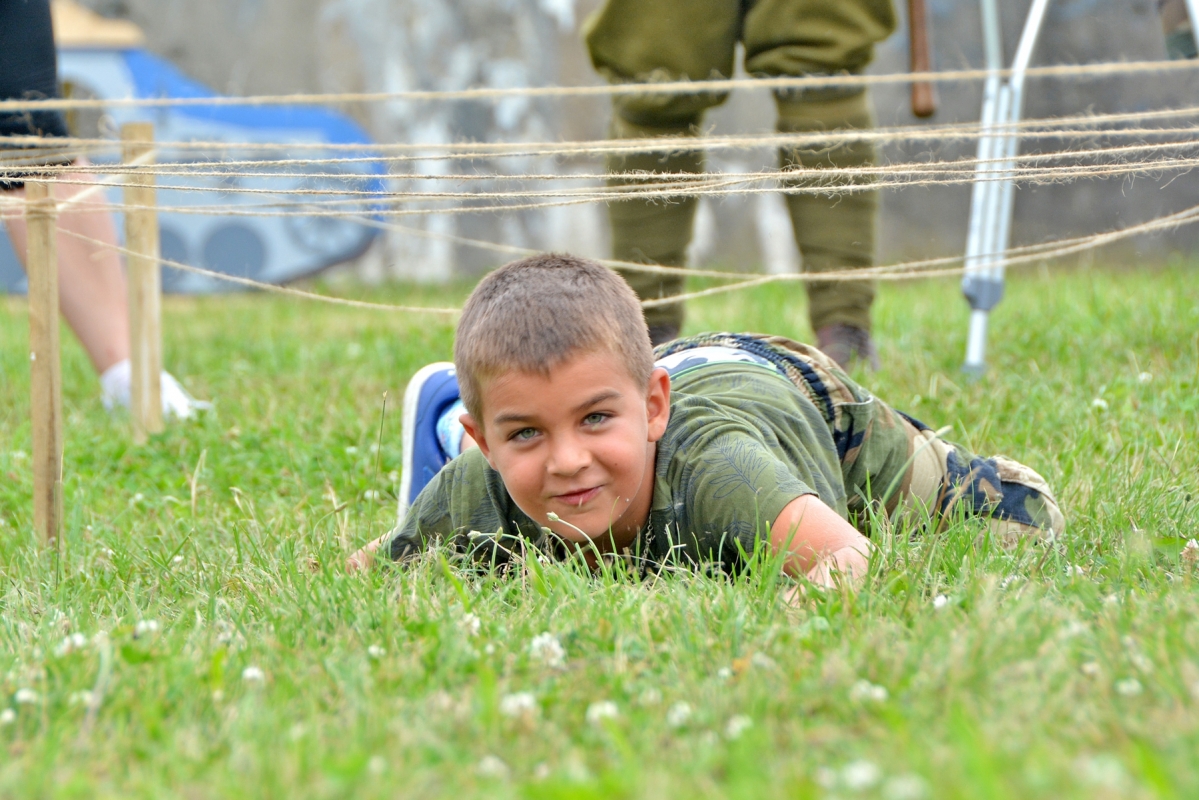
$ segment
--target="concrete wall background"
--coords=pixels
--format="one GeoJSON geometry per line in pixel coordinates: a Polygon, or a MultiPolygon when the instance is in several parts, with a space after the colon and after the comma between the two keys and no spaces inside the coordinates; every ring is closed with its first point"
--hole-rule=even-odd
{"type": "MultiPolygon", "coordinates": [[[[131,19],[146,30],[150,49],[171,59],[191,75],[228,94],[377,91],[597,83],[577,34],[582,20],[602,0],[207,0],[86,0],[99,13],[131,19]]],[[[414,106],[396,102],[346,108],[380,141],[422,142],[571,139],[601,138],[608,121],[604,100],[530,101],[514,99],[497,104],[470,103],[414,106]]],[[[1148,219],[1199,203],[1199,179],[1185,174],[1177,179],[1094,180],[1019,189],[1013,244],[1074,236],[1148,219]]],[[[1164,58],[1164,46],[1152,0],[1053,0],[1033,64],[1164,58]]],[[[756,195],[702,204],[692,253],[694,263],[778,271],[796,268],[798,261],[781,199],[756,195]]],[[[402,220],[405,226],[531,247],[565,249],[596,256],[607,255],[607,231],[602,206],[579,206],[503,215],[442,215],[402,220]]],[[[883,205],[881,258],[885,261],[962,252],[969,206],[969,187],[887,190],[883,205]]],[[[1142,75],[1099,81],[1029,81],[1025,116],[1152,109],[1189,104],[1199,86],[1195,76],[1142,75]]],[[[352,269],[366,278],[405,277],[434,280],[478,272],[502,261],[504,257],[444,242],[395,232],[352,269]]],[[[929,0],[936,69],[981,67],[983,59],[978,5],[968,0],[929,0]]],[[[743,92],[708,117],[713,132],[763,132],[774,127],[773,103],[766,92],[743,92]]],[[[412,168],[445,175],[443,187],[455,186],[455,169],[526,171],[597,170],[599,161],[558,163],[531,158],[463,166],[430,161],[412,168]]],[[[942,85],[936,123],[977,120],[981,101],[981,84],[942,85]]],[[[1185,229],[1132,242],[1107,256],[1133,262],[1196,246],[1196,232],[1185,229]]],[[[881,125],[923,124],[910,115],[906,86],[874,92],[881,125]]],[[[872,73],[902,72],[907,67],[907,36],[902,30],[879,48],[872,73]]],[[[1030,0],[1006,0],[1001,4],[1008,56],[1014,51],[1030,0]]],[[[886,149],[888,159],[964,157],[973,154],[973,145],[946,144],[914,150],[886,149]]],[[[763,152],[713,158],[711,168],[742,171],[775,164],[775,155],[763,152]]]]}

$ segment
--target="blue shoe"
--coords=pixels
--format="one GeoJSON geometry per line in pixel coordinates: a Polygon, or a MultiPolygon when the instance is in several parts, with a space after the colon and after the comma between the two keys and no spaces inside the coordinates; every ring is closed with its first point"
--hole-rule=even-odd
{"type": "Polygon", "coordinates": [[[439,442],[437,427],[439,419],[460,397],[454,365],[448,362],[438,362],[424,367],[417,372],[408,384],[404,394],[402,429],[403,458],[398,511],[399,524],[403,523],[405,513],[421,491],[450,459],[439,442]]]}

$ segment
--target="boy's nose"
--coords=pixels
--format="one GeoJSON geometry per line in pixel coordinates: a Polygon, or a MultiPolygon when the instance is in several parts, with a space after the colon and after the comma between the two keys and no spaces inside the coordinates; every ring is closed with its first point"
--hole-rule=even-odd
{"type": "Polygon", "coordinates": [[[591,460],[590,451],[579,442],[575,436],[556,437],[551,448],[547,469],[553,474],[565,476],[572,476],[580,472],[590,464],[591,460]]]}

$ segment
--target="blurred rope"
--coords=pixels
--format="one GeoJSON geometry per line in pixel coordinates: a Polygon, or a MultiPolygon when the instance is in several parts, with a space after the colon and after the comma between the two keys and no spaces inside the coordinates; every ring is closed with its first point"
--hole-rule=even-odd
{"type": "MultiPolygon", "coordinates": [[[[1009,77],[1012,70],[965,69],[959,70],[862,75],[840,74],[793,77],[745,78],[696,81],[642,82],[584,86],[555,86],[385,92],[271,95],[228,97],[89,99],[0,100],[0,111],[47,111],[113,107],[142,108],[359,103],[395,101],[418,102],[437,102],[515,98],[555,98],[638,95],[668,95],[729,92],[737,89],[786,90],[921,83],[944,83],[980,81],[992,76],[1009,77]]],[[[1199,64],[1193,60],[1163,61],[1158,60],[1030,67],[1023,72],[1026,78],[1086,79],[1149,73],[1183,73],[1195,71],[1199,64]]]]}
{"type": "MultiPolygon", "coordinates": [[[[960,275],[968,270],[963,266],[945,268],[938,265],[964,261],[964,256],[909,262],[879,267],[812,273],[800,273],[749,277],[736,273],[709,273],[699,270],[679,270],[697,277],[735,277],[737,282],[664,298],[644,300],[641,305],[647,308],[746,289],[771,283],[789,282],[830,281],[846,282],[870,280],[896,281],[960,275]]],[[[1002,259],[1006,266],[1017,266],[1059,257],[1089,249],[1137,235],[1199,222],[1199,204],[1170,215],[1112,231],[1016,248],[987,256],[984,260],[1002,259]]],[[[388,304],[329,296],[226,274],[158,257],[157,262],[163,266],[271,293],[354,308],[405,313],[457,314],[462,309],[388,304]]],[[[128,255],[143,256],[124,247],[61,229],[62,234],[128,255]]]]}

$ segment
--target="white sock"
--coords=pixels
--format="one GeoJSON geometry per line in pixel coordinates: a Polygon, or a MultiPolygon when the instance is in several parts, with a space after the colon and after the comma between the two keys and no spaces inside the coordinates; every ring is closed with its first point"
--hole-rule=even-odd
{"type": "MultiPolygon", "coordinates": [[[[211,409],[211,403],[197,400],[190,395],[171,374],[162,371],[160,390],[164,416],[185,419],[192,417],[197,411],[211,409]]],[[[110,366],[100,377],[102,392],[102,402],[107,410],[112,411],[117,408],[129,408],[131,401],[131,362],[127,359],[110,366]]]]}

